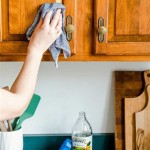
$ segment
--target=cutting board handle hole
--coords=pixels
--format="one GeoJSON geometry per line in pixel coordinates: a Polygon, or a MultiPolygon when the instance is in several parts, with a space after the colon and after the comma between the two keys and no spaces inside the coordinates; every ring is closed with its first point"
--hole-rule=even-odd
{"type": "Polygon", "coordinates": [[[147,77],[150,77],[150,73],[149,74],[148,72],[147,77]]]}

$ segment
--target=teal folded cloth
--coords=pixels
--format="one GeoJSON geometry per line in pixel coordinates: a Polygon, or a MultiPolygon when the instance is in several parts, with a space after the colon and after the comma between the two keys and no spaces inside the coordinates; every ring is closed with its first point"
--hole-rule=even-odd
{"type": "Polygon", "coordinates": [[[68,42],[66,38],[66,33],[64,27],[65,10],[65,6],[63,4],[59,3],[46,3],[42,5],[38,11],[32,24],[28,29],[26,33],[26,36],[29,41],[30,39],[30,38],[39,21],[41,16],[42,16],[43,20],[44,18],[47,13],[47,12],[52,11],[53,11],[53,12],[50,19],[51,20],[55,14],[57,10],[57,9],[61,9],[62,17],[62,31],[63,31],[59,38],[57,38],[55,42],[49,47],[49,49],[51,53],[55,63],[55,66],[58,67],[58,58],[60,54],[62,48],[65,59],[66,58],[70,57],[71,53],[70,48],[68,42]]]}

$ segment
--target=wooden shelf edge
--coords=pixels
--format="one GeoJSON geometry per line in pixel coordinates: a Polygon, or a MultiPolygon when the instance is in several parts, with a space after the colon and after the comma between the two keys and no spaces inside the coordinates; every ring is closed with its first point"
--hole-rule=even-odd
{"type": "MultiPolygon", "coordinates": [[[[150,56],[102,56],[86,55],[75,55],[71,56],[72,57],[66,59],[62,56],[59,57],[59,61],[67,61],[65,62],[72,61],[109,61],[107,62],[112,61],[116,61],[127,62],[125,61],[130,62],[135,62],[139,61],[142,62],[146,61],[150,61],[150,56]]],[[[12,61],[10,62],[14,61],[16,62],[19,61],[24,61],[25,57],[25,55],[0,55],[0,62],[5,62],[12,61]]],[[[52,57],[50,56],[52,55],[44,55],[42,61],[53,61],[52,57]]]]}

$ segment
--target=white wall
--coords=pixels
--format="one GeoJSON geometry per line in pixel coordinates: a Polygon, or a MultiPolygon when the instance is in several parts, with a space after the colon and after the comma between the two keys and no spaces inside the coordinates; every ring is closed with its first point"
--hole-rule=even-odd
{"type": "MultiPolygon", "coordinates": [[[[53,62],[43,62],[41,65],[38,77],[35,93],[39,94],[42,98],[36,113],[35,116],[29,119],[24,122],[23,127],[24,133],[29,134],[70,133],[72,127],[78,116],[79,111],[83,110],[87,113],[87,118],[91,124],[94,133],[109,133],[114,132],[114,79],[113,72],[117,70],[126,70],[130,71],[134,70],[139,71],[150,69],[150,62],[133,62],[129,63],[125,62],[59,62],[59,69],[55,69],[53,62]]],[[[10,62],[0,62],[0,88],[7,85],[11,86],[17,75],[20,70],[22,63],[10,62]]]]}

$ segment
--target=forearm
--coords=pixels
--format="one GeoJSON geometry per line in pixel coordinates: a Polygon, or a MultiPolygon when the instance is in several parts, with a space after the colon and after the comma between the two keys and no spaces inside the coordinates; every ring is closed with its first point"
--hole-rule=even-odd
{"type": "Polygon", "coordinates": [[[42,17],[39,22],[30,39],[30,41],[28,47],[28,52],[25,61],[21,70],[18,76],[12,86],[9,92],[2,89],[0,89],[0,120],[3,120],[16,117],[20,115],[28,105],[30,101],[34,91],[37,78],[37,76],[39,68],[43,53],[47,50],[54,41],[61,35],[62,31],[62,18],[61,11],[59,8],[56,13],[51,22],[50,23],[51,14],[52,16],[52,11],[48,12],[45,17],[43,21],[42,17]]]}
{"type": "Polygon", "coordinates": [[[12,86],[10,91],[15,94],[19,95],[19,96],[23,97],[24,101],[21,100],[23,105],[28,105],[29,101],[31,98],[33,94],[35,88],[37,77],[38,72],[40,64],[42,58],[42,54],[38,53],[38,52],[35,54],[36,51],[31,51],[29,50],[22,68],[18,76],[12,86]]]}
{"type": "Polygon", "coordinates": [[[19,74],[12,86],[9,93],[7,90],[0,89],[0,120],[11,119],[21,115],[28,105],[30,101],[34,91],[37,78],[37,76],[40,64],[42,58],[42,54],[38,54],[38,52],[36,51],[29,51],[26,57],[25,61],[19,74]],[[33,52],[37,52],[36,54],[33,52]],[[7,112],[6,110],[7,108],[7,112]]]}

